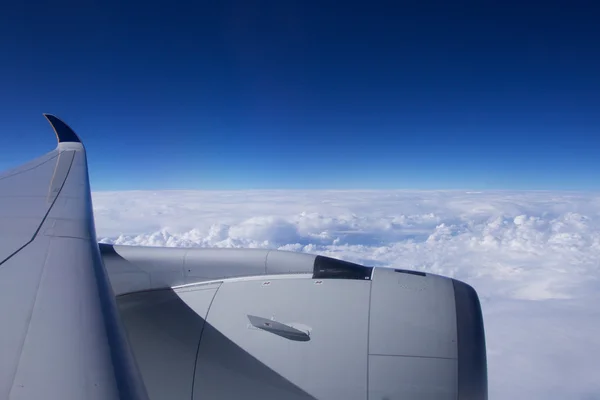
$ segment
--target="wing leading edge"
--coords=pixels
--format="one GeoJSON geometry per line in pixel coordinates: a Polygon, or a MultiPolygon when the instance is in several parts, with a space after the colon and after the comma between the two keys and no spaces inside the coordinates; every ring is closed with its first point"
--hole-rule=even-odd
{"type": "Polygon", "coordinates": [[[147,395],[119,321],[114,298],[96,241],[85,150],[79,138],[69,126],[55,116],[45,115],[57,135],[58,145],[56,149],[33,161],[0,176],[0,305],[0,398],[15,399],[57,398],[64,399],[114,399],[118,398],[145,399],[147,395]]]}

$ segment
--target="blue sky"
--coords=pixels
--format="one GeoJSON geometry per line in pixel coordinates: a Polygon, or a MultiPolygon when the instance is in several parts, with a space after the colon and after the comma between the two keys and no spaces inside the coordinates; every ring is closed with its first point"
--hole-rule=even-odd
{"type": "Polygon", "coordinates": [[[0,169],[12,167],[54,147],[54,138],[41,112],[59,115],[77,131],[87,146],[93,190],[152,189],[338,188],[527,189],[600,190],[600,45],[600,7],[593,1],[533,2],[430,2],[239,1],[148,2],[142,7],[131,2],[60,1],[40,4],[15,2],[3,6],[0,18],[0,107],[2,115],[0,169]]]}

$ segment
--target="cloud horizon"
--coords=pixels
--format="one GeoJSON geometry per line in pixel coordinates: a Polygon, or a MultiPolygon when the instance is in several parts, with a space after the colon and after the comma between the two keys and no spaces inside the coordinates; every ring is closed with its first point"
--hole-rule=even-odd
{"type": "Polygon", "coordinates": [[[594,333],[600,329],[600,313],[594,305],[600,300],[600,194],[568,192],[360,191],[304,191],[251,190],[231,192],[199,191],[93,192],[94,210],[99,241],[106,243],[153,246],[267,248],[320,254],[374,266],[413,269],[457,278],[474,286],[480,296],[486,331],[490,398],[595,398],[600,395],[600,386],[595,376],[598,364],[592,353],[600,348],[600,340],[594,333]]]}

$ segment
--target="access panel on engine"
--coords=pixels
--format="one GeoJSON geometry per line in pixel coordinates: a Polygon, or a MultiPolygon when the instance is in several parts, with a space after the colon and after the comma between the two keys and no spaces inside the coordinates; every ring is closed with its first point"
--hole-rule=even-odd
{"type": "Polygon", "coordinates": [[[275,399],[365,399],[367,394],[368,328],[370,281],[331,279],[320,280],[301,275],[294,277],[225,281],[215,295],[203,330],[196,368],[194,387],[194,399],[208,399],[258,398],[262,400],[275,399]]]}

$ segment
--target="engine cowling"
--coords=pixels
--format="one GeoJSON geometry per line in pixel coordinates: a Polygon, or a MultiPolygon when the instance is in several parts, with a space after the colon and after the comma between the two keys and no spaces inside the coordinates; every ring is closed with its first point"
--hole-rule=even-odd
{"type": "MultiPolygon", "coordinates": [[[[471,287],[459,281],[421,272],[368,267],[320,256],[281,252],[260,253],[252,250],[225,250],[221,251],[194,249],[195,255],[184,255],[189,272],[204,276],[206,281],[121,294],[117,299],[134,353],[151,399],[225,399],[255,397],[264,399],[487,399],[487,381],[485,343],[481,311],[477,295],[471,287]],[[214,279],[217,264],[226,279],[214,279]],[[244,269],[252,276],[244,276],[244,269]]],[[[115,246],[104,262],[110,274],[127,263],[128,267],[158,273],[159,264],[145,265],[140,260],[165,258],[169,249],[161,249],[162,256],[142,255],[143,250],[121,249],[115,246]],[[125,259],[127,251],[137,256],[125,259]]]]}

